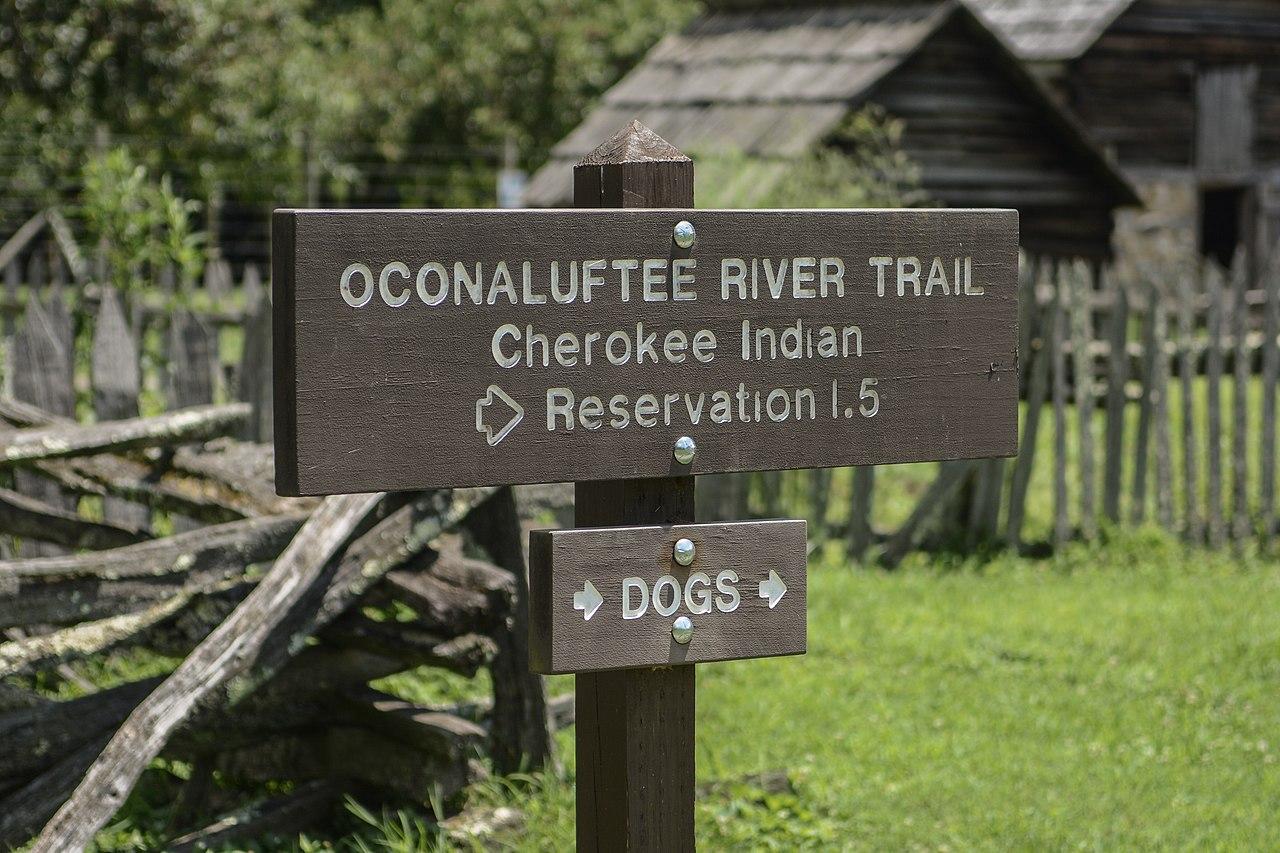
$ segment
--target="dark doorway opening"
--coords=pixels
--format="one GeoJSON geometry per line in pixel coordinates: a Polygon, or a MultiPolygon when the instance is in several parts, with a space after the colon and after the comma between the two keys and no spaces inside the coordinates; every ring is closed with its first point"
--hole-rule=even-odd
{"type": "Polygon", "coordinates": [[[1200,195],[1199,240],[1200,252],[1206,258],[1214,261],[1224,268],[1230,268],[1237,249],[1245,240],[1247,189],[1240,187],[1203,189],[1200,195]]]}

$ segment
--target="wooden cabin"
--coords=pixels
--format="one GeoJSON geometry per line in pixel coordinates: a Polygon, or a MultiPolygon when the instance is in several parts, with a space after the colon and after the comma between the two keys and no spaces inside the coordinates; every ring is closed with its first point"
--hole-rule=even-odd
{"type": "Polygon", "coordinates": [[[851,112],[874,103],[902,122],[901,147],[920,168],[921,189],[931,201],[950,207],[1011,207],[1020,210],[1023,248],[1036,255],[1101,259],[1110,254],[1114,210],[1138,203],[1135,191],[1041,83],[975,15],[958,0],[809,4],[772,0],[710,0],[708,12],[682,32],[664,38],[553,151],[550,161],[533,177],[524,200],[532,206],[562,206],[571,203],[571,165],[635,117],[684,151],[733,148],[761,161],[785,161],[815,147],[832,144],[832,133],[851,112]]]}
{"type": "Polygon", "coordinates": [[[1165,233],[1175,244],[1198,245],[1203,254],[1226,264],[1238,243],[1252,248],[1255,258],[1280,242],[1280,0],[965,0],[1052,88],[1088,129],[1095,142],[1111,152],[1144,196],[1148,211],[1131,224],[1140,231],[1165,233]]]}

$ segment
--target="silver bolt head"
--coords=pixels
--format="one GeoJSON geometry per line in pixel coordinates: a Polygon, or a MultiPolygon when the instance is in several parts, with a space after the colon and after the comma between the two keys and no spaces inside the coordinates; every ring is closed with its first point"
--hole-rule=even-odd
{"type": "Polygon", "coordinates": [[[688,464],[693,461],[697,449],[696,444],[692,438],[687,436],[682,436],[675,441],[673,453],[675,460],[681,464],[688,464]]]}
{"type": "Polygon", "coordinates": [[[687,616],[680,616],[674,621],[671,632],[675,642],[682,645],[686,645],[690,642],[693,632],[693,623],[687,616]]]}
{"type": "Polygon", "coordinates": [[[677,246],[686,249],[692,247],[696,239],[696,232],[692,223],[686,220],[682,220],[675,225],[673,231],[673,239],[677,246]]]}
{"type": "Polygon", "coordinates": [[[694,560],[696,553],[696,549],[694,544],[689,538],[680,538],[674,543],[673,552],[673,556],[676,563],[682,566],[689,566],[694,560]]]}

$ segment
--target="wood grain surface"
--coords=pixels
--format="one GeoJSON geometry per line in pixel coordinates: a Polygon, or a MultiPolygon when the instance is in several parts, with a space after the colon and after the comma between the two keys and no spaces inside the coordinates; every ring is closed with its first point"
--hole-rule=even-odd
{"type": "MultiPolygon", "coordinates": [[[[575,680],[577,731],[575,740],[577,849],[581,851],[663,850],[681,853],[694,850],[694,815],[696,668],[686,666],[577,673],[575,680]]],[[[634,120],[574,168],[574,203],[581,208],[693,207],[694,200],[693,164],[688,158],[634,120]]],[[[574,517],[576,527],[688,523],[695,522],[695,476],[683,475],[649,479],[576,482],[574,517]]]]}
{"type": "MultiPolygon", "coordinates": [[[[530,661],[534,671],[549,674],[803,654],[806,650],[806,523],[795,519],[727,523],[599,528],[532,532],[530,544],[530,661]],[[637,618],[624,618],[624,582],[625,578],[640,578],[648,604],[637,618]],[[679,566],[673,559],[673,544],[683,536],[694,542],[697,553],[690,567],[679,566]],[[685,646],[672,639],[672,622],[682,615],[693,620],[692,640],[685,646]],[[761,584],[772,584],[771,571],[785,584],[785,591],[770,604],[762,595],[761,584]],[[589,580],[602,600],[589,619],[584,616],[592,598],[575,600],[589,580]],[[724,586],[736,589],[738,603],[716,584],[723,577],[724,586]],[[678,604],[667,616],[659,612],[659,600],[665,609],[678,604]],[[664,575],[679,585],[658,582],[664,575]],[[700,578],[689,592],[690,576],[700,578]]],[[[631,612],[639,611],[643,593],[634,584],[628,593],[631,612]]]]}
{"type": "MultiPolygon", "coordinates": [[[[729,211],[648,209],[533,211],[276,211],[274,235],[277,484],[283,494],[322,494],[389,489],[596,480],[1012,455],[1017,444],[1017,214],[1013,211],[729,211]],[[472,275],[479,263],[485,299],[478,306],[464,293],[432,307],[416,292],[417,273],[433,261],[452,274],[460,261],[472,275]],[[605,264],[591,301],[554,302],[548,286],[552,261],[559,261],[563,290],[571,266],[595,259],[605,264]],[[621,273],[611,261],[659,259],[663,302],[642,299],[642,268],[630,272],[630,301],[621,300],[621,273]],[[818,274],[823,257],[843,261],[843,296],[832,283],[825,298],[794,290],[794,272],[818,274]],[[721,290],[722,260],[736,257],[758,270],[755,298],[721,290]],[[370,269],[369,300],[356,308],[339,291],[344,270],[358,262],[370,269]],[[922,290],[937,258],[950,287],[915,296],[911,282],[897,295],[899,259],[908,275],[917,262],[922,290]],[[632,359],[616,365],[602,354],[608,336],[616,330],[631,337],[632,359]],[[697,300],[675,301],[670,278],[680,260],[697,262],[685,290],[697,300]],[[582,347],[572,367],[556,362],[555,341],[570,332],[582,347]],[[682,434],[697,440],[698,454],[690,466],[675,463],[670,448],[682,434]],[[971,286],[983,294],[955,295],[955,259],[971,259],[971,286]],[[547,416],[552,388],[570,391],[574,418],[547,416]],[[495,332],[510,323],[523,335],[498,342],[503,357],[520,354],[519,364],[503,368],[493,352],[495,332]],[[680,329],[691,343],[673,364],[662,352],[667,333],[680,329]],[[682,218],[694,223],[698,239],[687,251],[673,243],[672,228],[682,218]],[[506,261],[519,305],[505,292],[489,293],[499,261],[506,261]],[[691,341],[700,329],[716,335],[710,361],[695,360],[691,341]],[[781,335],[799,322],[804,339],[800,357],[784,356],[781,335]],[[842,341],[839,356],[821,358],[818,335],[829,326],[842,341]],[[531,367],[524,348],[529,328],[548,339],[549,367],[536,345],[531,367]],[[764,275],[765,260],[787,275],[775,299],[764,275]],[[489,388],[498,387],[524,414],[505,436],[493,441],[516,410],[489,388]],[[531,262],[532,293],[546,304],[524,304],[523,262],[531,262]],[[730,417],[711,417],[717,390],[732,398],[730,417]],[[654,333],[655,358],[636,363],[643,339],[654,333]],[[761,338],[762,359],[755,358],[756,331],[769,327],[780,344],[761,338]],[[602,402],[602,413],[577,416],[588,396],[602,402]],[[402,262],[386,279],[393,308],[378,287],[384,268],[402,262]],[[610,403],[621,394],[628,415],[622,428],[610,403]],[[598,333],[591,366],[584,363],[587,334],[598,333]],[[658,410],[636,411],[645,394],[653,395],[658,410]],[[742,353],[743,321],[750,321],[747,361],[742,353]],[[845,329],[858,328],[845,354],[845,329]],[[870,386],[880,400],[873,416],[871,410],[870,386]],[[878,272],[886,274],[884,294],[878,294],[878,272]]],[[[357,273],[350,287],[354,302],[363,298],[367,282],[357,273]]],[[[440,279],[431,273],[424,291],[434,297],[440,279]]]]}

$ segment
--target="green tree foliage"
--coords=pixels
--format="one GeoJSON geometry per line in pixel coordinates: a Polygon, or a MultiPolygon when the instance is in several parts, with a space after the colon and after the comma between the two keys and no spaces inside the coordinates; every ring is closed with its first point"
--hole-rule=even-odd
{"type": "Polygon", "coordinates": [[[248,175],[265,202],[299,187],[305,151],[320,167],[326,190],[335,195],[361,190],[369,163],[431,165],[400,185],[388,202],[475,203],[492,195],[492,176],[477,175],[477,168],[492,170],[497,147],[512,139],[523,165],[532,166],[579,120],[585,107],[637,60],[659,36],[680,26],[698,10],[694,0],[271,0],[0,0],[0,122],[0,156],[24,165],[8,177],[9,189],[44,194],[52,200],[69,191],[65,178],[76,173],[97,136],[126,141],[145,163],[203,164],[181,177],[183,191],[204,195],[215,180],[248,175]]]}
{"type": "Polygon", "coordinates": [[[122,146],[90,158],[84,167],[81,211],[92,239],[104,241],[109,253],[109,266],[116,285],[125,291],[138,280],[134,272],[144,264],[160,265],[172,262],[183,274],[194,278],[203,266],[202,234],[191,229],[191,220],[199,205],[175,194],[169,175],[155,181],[145,166],[136,162],[127,148],[122,146]]]}
{"type": "Polygon", "coordinates": [[[901,149],[902,120],[893,118],[877,105],[869,105],[850,114],[823,143],[796,158],[760,157],[733,150],[715,150],[695,152],[698,206],[714,208],[756,207],[791,208],[860,207],[871,208],[920,206],[928,201],[921,187],[920,168],[901,149]]]}

